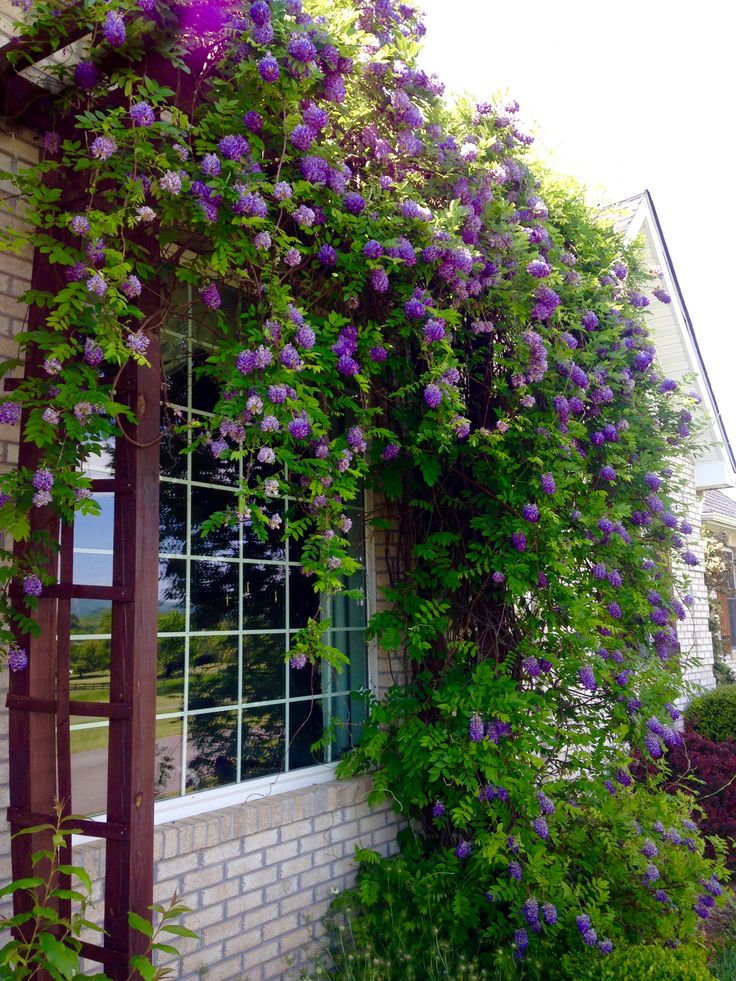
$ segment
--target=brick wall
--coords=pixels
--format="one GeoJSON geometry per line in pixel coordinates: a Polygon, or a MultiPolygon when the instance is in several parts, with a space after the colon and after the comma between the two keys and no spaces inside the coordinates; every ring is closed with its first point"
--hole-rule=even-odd
{"type": "MultiPolygon", "coordinates": [[[[17,300],[31,286],[31,254],[18,257],[2,253],[0,264],[0,360],[15,359],[19,354],[17,336],[22,329],[26,314],[26,307],[17,300]]],[[[8,678],[6,670],[0,670],[0,884],[6,884],[11,878],[9,829],[5,819],[5,809],[8,803],[8,716],[4,708],[8,678]]],[[[25,130],[10,131],[0,125],[0,171],[13,171],[37,159],[37,149],[31,133],[25,130]]],[[[0,473],[5,473],[17,463],[19,434],[18,428],[3,425],[0,429],[0,473]]],[[[0,181],[0,195],[12,194],[12,188],[8,183],[0,181]]],[[[0,533],[0,546],[8,548],[13,544],[0,533]]],[[[19,214],[9,222],[21,221],[19,214]]]]}
{"type": "MultiPolygon", "coordinates": [[[[332,782],[157,826],[155,833],[155,900],[166,904],[174,893],[193,910],[181,922],[200,934],[200,941],[185,940],[177,945],[183,954],[176,976],[187,981],[204,978],[208,981],[261,981],[298,976],[299,969],[319,954],[320,921],[334,895],[353,883],[355,846],[371,847],[385,855],[393,852],[399,821],[386,805],[372,810],[366,801],[371,779],[363,778],[342,782],[332,782]]],[[[75,849],[75,862],[85,865],[101,895],[101,876],[104,865],[104,844],[96,842],[75,849]]]]}

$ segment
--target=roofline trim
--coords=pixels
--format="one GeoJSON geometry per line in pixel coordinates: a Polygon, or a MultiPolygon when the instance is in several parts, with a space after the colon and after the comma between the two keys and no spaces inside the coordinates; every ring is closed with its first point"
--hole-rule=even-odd
{"type": "MultiPolygon", "coordinates": [[[[646,188],[641,196],[641,202],[625,233],[626,238],[634,240],[641,230],[648,213],[660,244],[668,274],[681,311],[684,323],[697,360],[697,365],[710,406],[714,422],[722,438],[722,445],[733,473],[736,474],[736,456],[726,431],[721,412],[716,399],[698,342],[690,314],[684,299],[658,215],[650,191],[646,188]]],[[[640,195],[635,195],[626,200],[633,200],[640,195]]]]}

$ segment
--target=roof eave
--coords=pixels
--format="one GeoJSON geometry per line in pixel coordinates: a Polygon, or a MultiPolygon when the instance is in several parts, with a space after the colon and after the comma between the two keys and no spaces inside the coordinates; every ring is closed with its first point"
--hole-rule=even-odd
{"type": "Polygon", "coordinates": [[[641,196],[641,201],[625,232],[625,238],[629,241],[636,240],[648,217],[655,235],[656,243],[661,248],[661,256],[673,294],[673,300],[676,304],[693,350],[697,371],[701,378],[708,409],[721,440],[719,452],[730,471],[730,483],[724,486],[736,486],[736,456],[727,434],[720,409],[704,362],[695,331],[675,270],[651,194],[646,188],[641,196]]]}

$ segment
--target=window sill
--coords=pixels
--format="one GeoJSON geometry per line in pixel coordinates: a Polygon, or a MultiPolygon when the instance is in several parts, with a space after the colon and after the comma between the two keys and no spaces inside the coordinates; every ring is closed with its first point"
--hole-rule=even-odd
{"type": "MultiPolygon", "coordinates": [[[[156,826],[206,814],[216,810],[248,803],[334,781],[337,763],[333,762],[253,779],[224,787],[157,802],[154,811],[154,825],[156,826]]],[[[91,835],[73,835],[73,845],[80,845],[103,840],[91,835]]],[[[103,822],[106,816],[101,814],[94,817],[103,822]]]]}

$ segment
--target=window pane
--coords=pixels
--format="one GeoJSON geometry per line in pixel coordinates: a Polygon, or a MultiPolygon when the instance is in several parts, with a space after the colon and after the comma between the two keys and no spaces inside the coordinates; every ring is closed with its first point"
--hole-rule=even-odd
{"type": "Polygon", "coordinates": [[[238,628],[238,609],[239,571],[237,563],[212,562],[201,560],[191,561],[190,582],[190,624],[192,630],[229,630],[238,628]]]}
{"type": "Polygon", "coordinates": [[[342,672],[333,672],[332,690],[337,691],[350,691],[362,688],[367,685],[367,671],[365,633],[361,630],[355,631],[330,631],[328,643],[342,651],[350,660],[349,665],[344,666],[342,672]]]}
{"type": "Polygon", "coordinates": [[[85,552],[80,552],[75,549],[73,556],[73,582],[77,584],[100,586],[112,586],[113,562],[112,553],[96,554],[85,552]]]}
{"type": "Polygon", "coordinates": [[[82,701],[107,701],[109,697],[111,652],[111,643],[110,639],[72,640],[70,647],[70,699],[82,701]]]}
{"type": "Polygon", "coordinates": [[[289,687],[290,697],[296,697],[308,695],[316,695],[322,693],[322,676],[323,672],[321,664],[307,664],[302,668],[296,668],[289,666],[289,687]]]}
{"type": "Polygon", "coordinates": [[[236,486],[239,476],[239,464],[237,460],[228,460],[215,457],[206,445],[196,446],[191,455],[191,479],[200,483],[228,486],[236,486]]]}
{"type": "Polygon", "coordinates": [[[112,551],[113,547],[114,499],[112,494],[98,494],[93,496],[93,500],[99,504],[101,511],[100,515],[84,515],[77,512],[74,522],[74,548],[87,548],[102,549],[112,551]]]}
{"type": "Polygon", "coordinates": [[[285,574],[284,567],[279,565],[260,565],[244,564],[243,569],[243,629],[250,630],[285,629],[285,574]]]}
{"type": "Polygon", "coordinates": [[[191,491],[191,554],[203,556],[221,556],[238,557],[240,548],[240,535],[238,526],[224,524],[205,536],[202,531],[202,524],[216,513],[223,512],[235,505],[236,497],[231,492],[198,487],[193,487],[191,491]]]}
{"type": "Polygon", "coordinates": [[[201,411],[210,413],[214,411],[219,398],[219,387],[213,379],[199,370],[200,366],[204,365],[210,352],[198,350],[192,355],[192,408],[201,411]]]}
{"type": "MultiPolygon", "coordinates": [[[[185,671],[185,637],[158,637],[157,690],[157,700],[156,711],[160,714],[181,711],[183,707],[184,675],[185,671]]],[[[162,622],[169,618],[178,617],[182,615],[175,612],[164,615],[159,621],[159,629],[166,629],[166,625],[162,622]]]]}
{"type": "MultiPolygon", "coordinates": [[[[243,535],[243,558],[251,560],[267,559],[274,561],[285,561],[285,549],[281,529],[271,531],[265,541],[261,541],[257,536],[250,525],[244,524],[242,529],[243,535]]],[[[271,517],[277,514],[283,517],[283,507],[281,502],[275,502],[270,506],[266,506],[264,510],[271,517]]]]}
{"type": "MultiPolygon", "coordinates": [[[[351,599],[342,595],[332,596],[330,603],[330,619],[333,628],[354,627],[361,627],[365,625],[365,599],[351,599]]],[[[363,573],[356,573],[347,583],[348,588],[363,590],[363,573]]]]}
{"type": "Polygon", "coordinates": [[[182,451],[186,450],[187,442],[181,435],[171,432],[165,432],[162,436],[160,443],[160,470],[162,476],[171,478],[186,479],[188,466],[188,454],[182,451]]]}
{"type": "Polygon", "coordinates": [[[186,337],[174,335],[164,331],[161,335],[161,356],[166,388],[166,398],[164,410],[169,415],[172,406],[184,407],[188,406],[188,353],[189,345],[186,337]]]}
{"type": "Polygon", "coordinates": [[[283,705],[243,710],[241,779],[247,779],[262,775],[279,773],[283,768],[285,747],[285,710],[283,705]]]}
{"type": "Polygon", "coordinates": [[[331,698],[331,708],[334,736],[332,746],[333,759],[338,759],[353,746],[359,737],[362,725],[366,717],[366,702],[362,698],[349,695],[338,695],[331,698]]]}
{"type": "Polygon", "coordinates": [[[285,698],[285,634],[273,635],[246,635],[242,636],[243,654],[242,699],[244,703],[276,700],[285,698]]]}
{"type": "MultiPolygon", "coordinates": [[[[84,719],[85,728],[72,728],[70,735],[71,751],[72,799],[73,813],[90,815],[106,811],[107,803],[108,741],[109,728],[107,724],[99,726],[90,726],[91,719],[84,719]]],[[[76,721],[80,717],[74,717],[72,721],[76,721]]]]}
{"type": "Polygon", "coordinates": [[[238,638],[230,636],[206,636],[190,638],[189,663],[189,686],[188,709],[192,710],[230,704],[238,699],[238,638]]]}
{"type": "Polygon", "coordinates": [[[188,764],[186,782],[187,792],[194,792],[235,782],[237,773],[236,763],[237,745],[237,711],[188,716],[188,764]]]}
{"type": "Polygon", "coordinates": [[[104,445],[94,452],[89,453],[84,461],[82,469],[85,475],[93,479],[105,479],[114,476],[115,440],[111,437],[104,445]]]}
{"type": "Polygon", "coordinates": [[[111,630],[111,623],[112,605],[110,601],[99,600],[72,599],[71,604],[71,634],[109,634],[111,630]]]}
{"type": "Polygon", "coordinates": [[[318,700],[299,702],[291,702],[289,709],[290,714],[289,731],[289,770],[323,763],[325,759],[324,749],[318,749],[313,752],[310,747],[322,737],[324,728],[322,701],[318,700]]]}
{"type": "Polygon", "coordinates": [[[314,580],[310,577],[305,577],[299,569],[291,568],[289,574],[289,585],[290,589],[289,606],[290,621],[289,625],[291,629],[299,629],[306,626],[309,618],[317,619],[319,614],[321,599],[319,594],[314,592],[314,580]]]}
{"type": "Polygon", "coordinates": [[[181,777],[183,738],[183,723],[181,719],[166,719],[157,721],[156,728],[155,761],[155,799],[162,799],[181,795],[181,777]]]}
{"type": "Polygon", "coordinates": [[[187,486],[166,481],[160,481],[160,541],[159,548],[162,553],[185,553],[187,549],[187,486]]]}
{"type": "MultiPolygon", "coordinates": [[[[174,612],[178,612],[183,621],[185,607],[186,585],[186,561],[177,559],[170,559],[159,562],[159,621],[162,616],[174,612]]],[[[161,627],[158,629],[173,629],[169,626],[165,628],[161,627]]]]}

